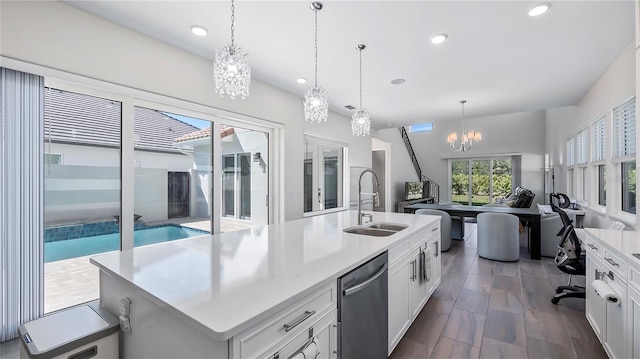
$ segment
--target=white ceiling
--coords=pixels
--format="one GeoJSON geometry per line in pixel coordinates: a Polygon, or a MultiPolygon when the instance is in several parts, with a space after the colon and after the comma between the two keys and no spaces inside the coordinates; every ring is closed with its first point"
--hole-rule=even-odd
{"type": "MultiPolygon", "coordinates": [[[[550,108],[576,104],[604,71],[634,38],[634,1],[553,1],[551,9],[540,17],[531,18],[526,13],[538,1],[323,1],[324,9],[319,12],[319,84],[327,90],[331,109],[350,117],[353,112],[343,107],[349,104],[358,107],[358,52],[354,47],[360,43],[368,45],[363,52],[363,105],[371,114],[373,127],[380,128],[417,123],[459,119],[461,115],[460,99],[467,99],[465,118],[550,108]],[[449,37],[445,43],[433,46],[428,39],[438,33],[447,33],[449,37]],[[391,85],[390,81],[397,78],[407,79],[404,85],[391,85]]],[[[309,8],[310,1],[236,1],[236,43],[249,54],[253,77],[300,96],[313,83],[313,13],[309,8]],[[311,80],[303,85],[296,83],[298,76],[311,80]]],[[[230,1],[85,1],[64,2],[208,59],[213,59],[215,51],[230,41],[230,1]],[[190,26],[196,24],[209,28],[209,36],[199,38],[191,33],[190,26]]]]}

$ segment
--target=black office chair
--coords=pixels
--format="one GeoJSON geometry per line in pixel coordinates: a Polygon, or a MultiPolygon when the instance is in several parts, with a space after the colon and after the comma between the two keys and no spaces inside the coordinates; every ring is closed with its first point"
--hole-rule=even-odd
{"type": "Polygon", "coordinates": [[[555,205],[561,208],[569,208],[570,204],[571,204],[570,201],[569,197],[565,194],[561,193],[550,193],[549,196],[549,202],[551,205],[555,205]]]}
{"type": "Polygon", "coordinates": [[[555,258],[556,266],[562,271],[570,275],[568,285],[556,287],[556,293],[551,300],[552,304],[557,304],[562,298],[585,298],[586,294],[586,288],[579,286],[571,285],[571,280],[573,275],[585,275],[586,270],[585,265],[586,257],[582,250],[580,241],[575,232],[574,227],[567,213],[552,203],[552,210],[560,215],[563,225],[563,227],[558,234],[561,239],[559,245],[559,250],[555,258]]]}

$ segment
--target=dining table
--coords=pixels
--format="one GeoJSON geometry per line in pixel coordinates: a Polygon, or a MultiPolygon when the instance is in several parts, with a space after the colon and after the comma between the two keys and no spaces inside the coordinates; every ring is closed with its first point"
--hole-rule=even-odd
{"type": "MultiPolygon", "coordinates": [[[[515,215],[520,219],[521,223],[529,229],[529,244],[530,258],[540,260],[541,256],[541,237],[540,220],[541,214],[536,208],[515,208],[507,206],[478,206],[455,204],[433,204],[419,203],[403,207],[405,213],[414,213],[419,209],[429,209],[440,210],[446,212],[453,217],[476,217],[481,213],[502,213],[515,215]]],[[[464,226],[464,221],[461,221],[461,226],[464,226]]]]}

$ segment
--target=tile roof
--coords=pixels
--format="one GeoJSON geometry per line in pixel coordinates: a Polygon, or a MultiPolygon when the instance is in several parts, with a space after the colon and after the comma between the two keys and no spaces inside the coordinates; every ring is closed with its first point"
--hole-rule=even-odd
{"type": "MultiPolygon", "coordinates": [[[[175,139],[175,142],[184,142],[197,139],[206,138],[211,137],[211,127],[202,129],[186,134],[180,137],[175,139]]],[[[220,127],[220,131],[221,139],[234,133],[234,128],[221,125],[220,127]]]]}
{"type": "MultiPolygon", "coordinates": [[[[119,102],[97,97],[55,89],[45,89],[45,141],[50,138],[54,142],[62,142],[66,143],[121,148],[121,107],[119,102]]],[[[179,149],[175,145],[175,139],[190,133],[201,131],[198,128],[158,111],[141,107],[134,107],[134,115],[135,149],[179,153],[179,149]]]]}

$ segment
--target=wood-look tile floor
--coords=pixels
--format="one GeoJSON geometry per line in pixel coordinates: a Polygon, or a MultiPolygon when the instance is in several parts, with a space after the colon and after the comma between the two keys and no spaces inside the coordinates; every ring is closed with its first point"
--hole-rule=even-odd
{"type": "MultiPolygon", "coordinates": [[[[466,223],[466,241],[454,241],[451,250],[442,253],[442,282],[436,290],[392,354],[390,359],[479,358],[493,359],[502,358],[524,359],[553,358],[608,358],[585,317],[585,300],[576,298],[564,299],[556,306],[550,302],[557,286],[566,284],[569,277],[558,269],[551,258],[544,258],[540,261],[530,259],[525,236],[521,236],[521,255],[519,261],[510,263],[487,260],[476,256],[476,224],[466,223]]],[[[574,277],[574,284],[584,285],[584,277],[574,277]]]]}

